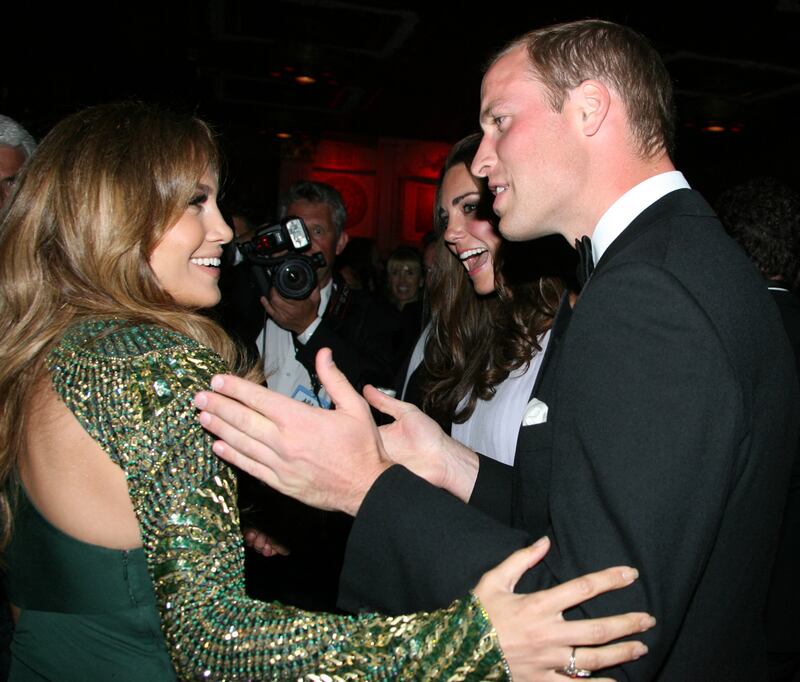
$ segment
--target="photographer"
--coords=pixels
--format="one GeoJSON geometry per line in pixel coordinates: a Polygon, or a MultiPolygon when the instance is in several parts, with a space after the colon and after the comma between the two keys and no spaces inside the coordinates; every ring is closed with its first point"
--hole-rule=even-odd
{"type": "MultiPolygon", "coordinates": [[[[311,246],[301,254],[312,258],[319,252],[326,262],[316,270],[318,283],[309,296],[299,299],[283,297],[274,285],[260,301],[268,315],[257,342],[269,388],[310,404],[330,408],[332,403],[316,377],[314,362],[318,349],[330,346],[338,366],[359,390],[365,383],[388,387],[393,381],[394,342],[399,338],[400,322],[394,311],[365,291],[352,290],[334,272],[334,260],[347,244],[348,236],[343,230],[346,220],[346,210],[339,191],[326,184],[303,180],[291,186],[280,202],[280,216],[302,217],[310,236],[311,246]]],[[[335,610],[339,574],[351,519],[344,514],[320,512],[251,482],[242,481],[243,508],[247,509],[245,525],[258,527],[289,556],[267,560],[248,552],[248,589],[252,595],[265,600],[278,599],[312,610],[335,610]]]]}
{"type": "Polygon", "coordinates": [[[382,386],[390,385],[393,377],[393,344],[399,323],[387,308],[364,292],[352,290],[339,277],[333,277],[334,260],[347,244],[348,236],[344,231],[347,210],[337,190],[326,184],[308,181],[293,184],[280,202],[280,217],[295,216],[303,218],[311,239],[311,246],[305,255],[322,254],[326,264],[317,270],[318,285],[307,298],[296,300],[282,297],[273,286],[268,297],[262,297],[261,302],[269,316],[257,342],[259,351],[264,361],[265,377],[270,388],[290,397],[327,408],[331,406],[329,398],[317,381],[314,369],[314,361],[317,351],[323,347],[331,347],[338,366],[358,389],[366,383],[382,386]]]}

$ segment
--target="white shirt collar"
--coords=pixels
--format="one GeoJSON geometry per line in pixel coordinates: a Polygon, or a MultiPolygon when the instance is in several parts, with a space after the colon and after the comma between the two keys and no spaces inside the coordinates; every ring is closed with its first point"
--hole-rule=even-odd
{"type": "Polygon", "coordinates": [[[307,343],[321,323],[323,317],[331,297],[334,288],[333,283],[333,278],[320,290],[320,302],[318,307],[317,316],[303,332],[297,335],[297,341],[303,345],[307,343]]]}
{"type": "Polygon", "coordinates": [[[332,293],[333,289],[333,277],[329,281],[320,291],[320,302],[318,308],[318,317],[324,315],[326,309],[332,293]]]}
{"type": "Polygon", "coordinates": [[[599,220],[591,237],[594,262],[597,263],[610,245],[639,214],[667,194],[679,189],[690,188],[688,183],[680,171],[669,171],[649,178],[630,189],[612,204],[599,220]]]}

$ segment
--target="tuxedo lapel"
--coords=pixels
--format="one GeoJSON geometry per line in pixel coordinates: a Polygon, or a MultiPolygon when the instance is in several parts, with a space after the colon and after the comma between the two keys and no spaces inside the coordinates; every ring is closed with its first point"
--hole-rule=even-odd
{"type": "MultiPolygon", "coordinates": [[[[547,531],[548,487],[552,464],[552,428],[550,411],[547,421],[524,427],[520,424],[515,457],[511,494],[512,521],[517,525],[542,533],[547,531]]],[[[554,394],[553,390],[561,347],[572,315],[569,292],[565,290],[551,329],[549,341],[531,395],[541,400],[551,408],[554,394]]]]}

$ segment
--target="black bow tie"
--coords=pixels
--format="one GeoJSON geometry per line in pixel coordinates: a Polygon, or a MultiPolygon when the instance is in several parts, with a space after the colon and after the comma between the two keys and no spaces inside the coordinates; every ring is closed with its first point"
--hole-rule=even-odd
{"type": "Polygon", "coordinates": [[[579,262],[576,273],[579,285],[582,289],[594,270],[594,263],[591,239],[584,235],[580,240],[575,239],[575,247],[578,253],[579,258],[579,262]]]}

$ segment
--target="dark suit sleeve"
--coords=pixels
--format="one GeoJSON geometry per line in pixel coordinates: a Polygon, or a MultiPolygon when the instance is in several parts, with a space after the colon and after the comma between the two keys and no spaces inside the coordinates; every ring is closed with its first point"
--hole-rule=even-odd
{"type": "Polygon", "coordinates": [[[479,454],[479,472],[469,503],[473,507],[482,511],[504,524],[510,525],[512,521],[512,479],[513,471],[512,467],[483,455],[479,454]]]}
{"type": "MultiPolygon", "coordinates": [[[[360,555],[362,576],[369,570],[369,561],[381,562],[383,593],[399,591],[407,602],[392,605],[399,610],[430,608],[443,602],[426,592],[430,573],[448,575],[460,592],[473,584],[479,572],[514,548],[547,532],[554,544],[545,560],[525,575],[519,589],[534,591],[607,566],[628,564],[639,569],[642,577],[632,587],[596,598],[573,613],[574,618],[646,610],[658,616],[659,627],[644,637],[651,653],[639,661],[613,673],[619,679],[652,679],[670,648],[713,547],[727,500],[748,463],[738,460],[738,443],[747,436],[740,387],[717,333],[691,295],[665,271],[648,265],[626,265],[607,269],[594,278],[576,307],[557,366],[548,429],[552,438],[552,454],[537,449],[536,460],[515,463],[521,491],[514,522],[528,534],[482,517],[474,510],[417,485],[412,492],[388,480],[371,492],[355,523],[381,526],[370,534],[371,557],[360,555]],[[469,548],[458,551],[456,538],[469,548]],[[401,507],[391,507],[400,494],[401,507]]],[[[377,585],[372,604],[382,608],[383,598],[377,585]]]]}
{"type": "Polygon", "coordinates": [[[339,608],[355,613],[378,609],[384,613],[395,614],[432,609],[434,604],[448,602],[474,588],[482,574],[515,550],[530,543],[528,533],[505,526],[479,511],[464,504],[448,493],[432,486],[403,467],[394,465],[379,477],[365,498],[351,530],[339,591],[339,608]],[[492,539],[489,546],[483,545],[487,538],[492,539]]]}

